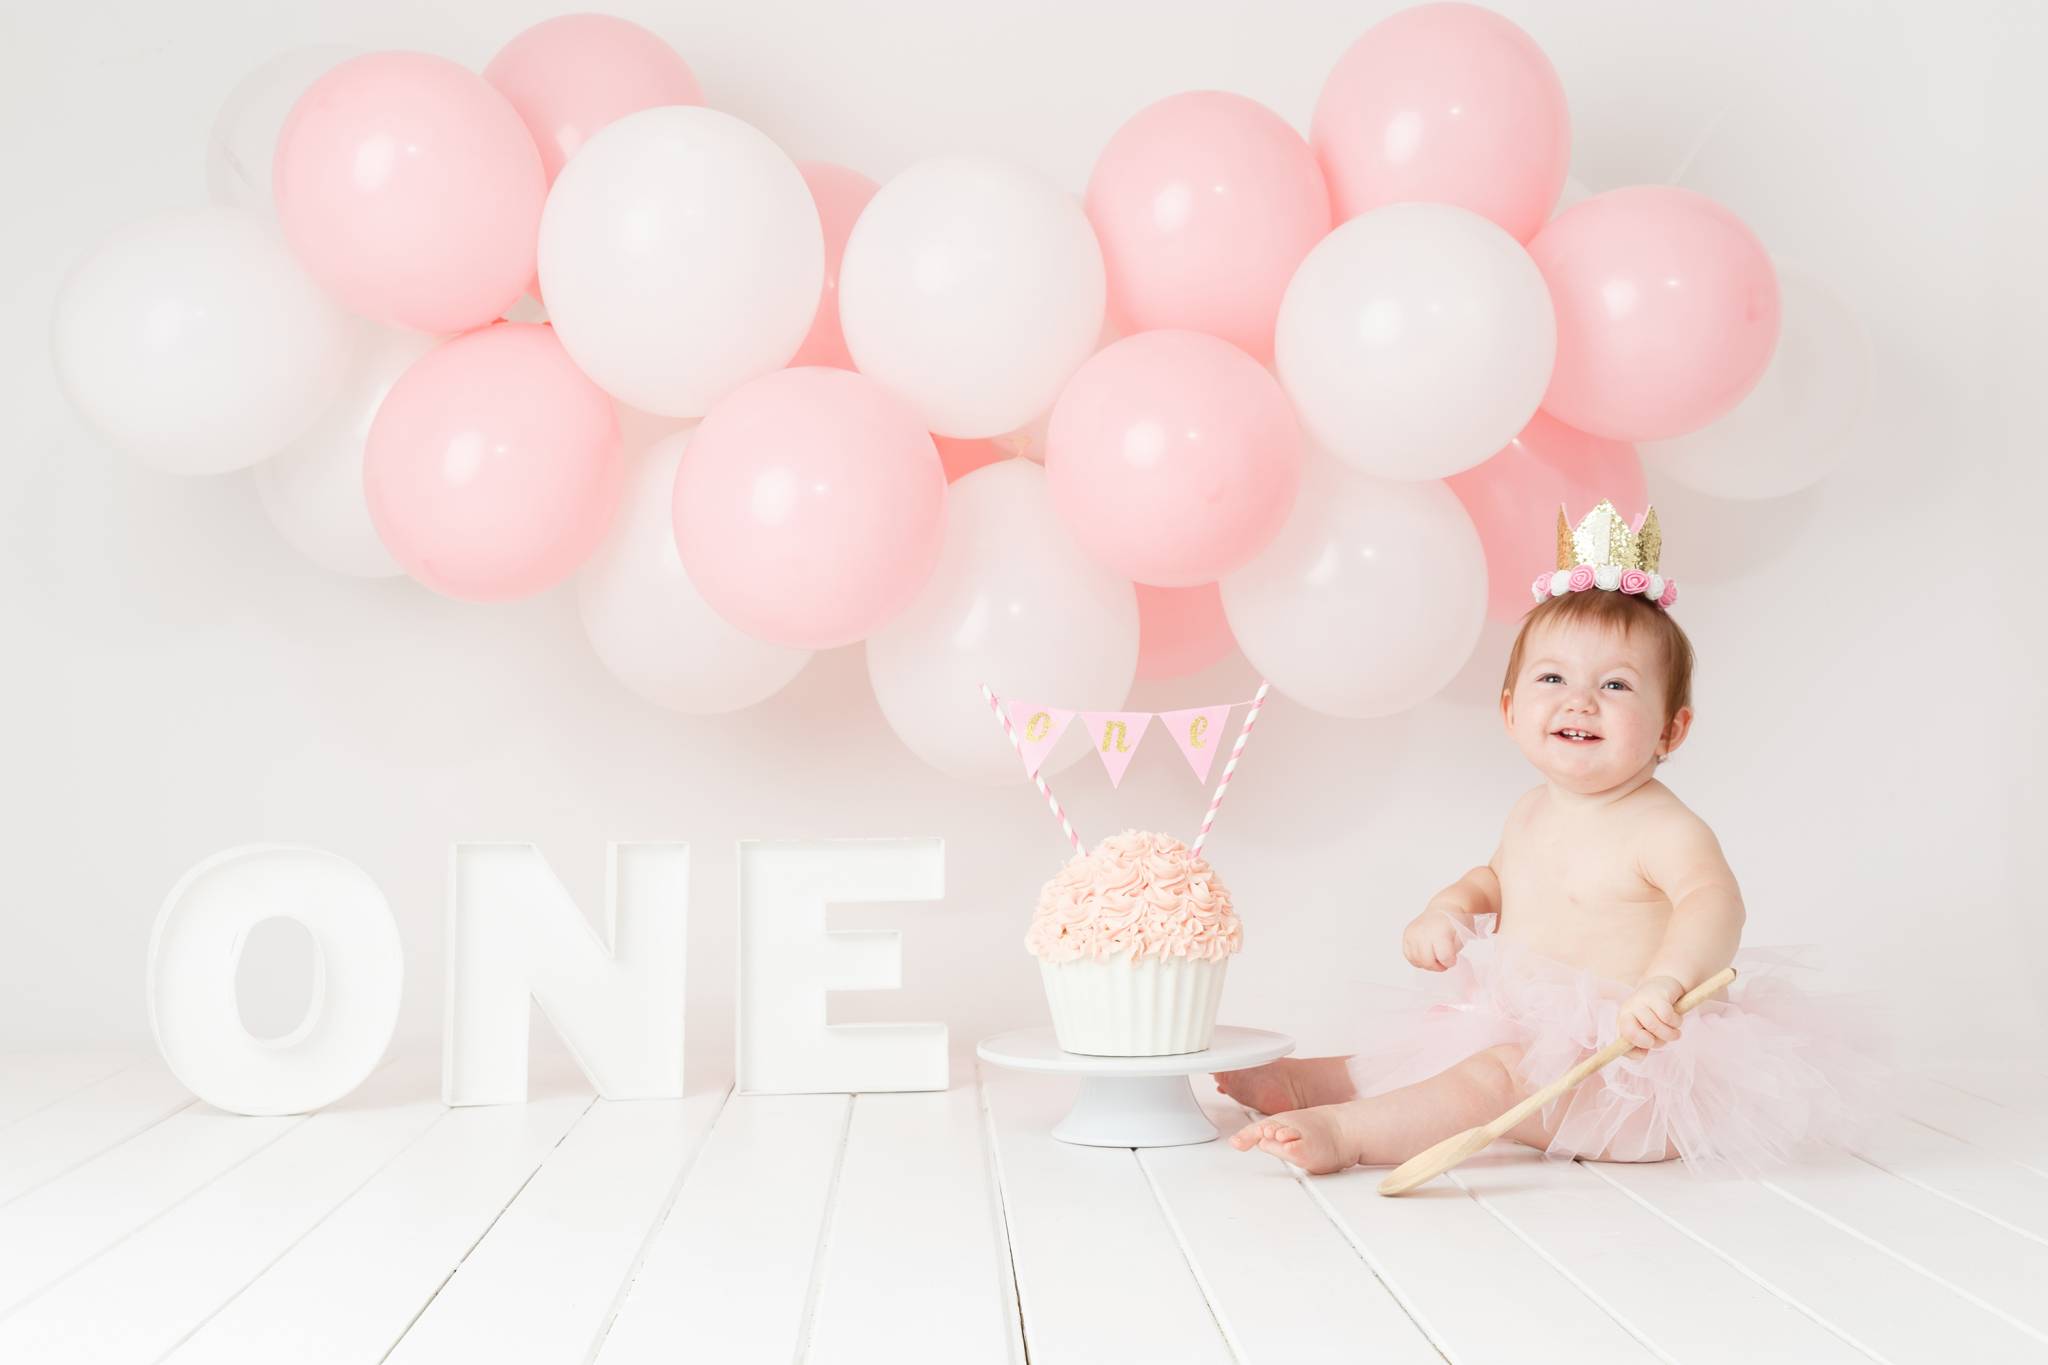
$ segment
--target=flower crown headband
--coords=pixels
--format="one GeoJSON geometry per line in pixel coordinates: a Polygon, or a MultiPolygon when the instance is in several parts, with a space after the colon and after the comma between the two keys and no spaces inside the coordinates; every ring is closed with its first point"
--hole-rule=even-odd
{"type": "Polygon", "coordinates": [[[1640,595],[1661,609],[1670,609],[1677,600],[1677,583],[1660,575],[1661,533],[1654,508],[1647,508],[1631,527],[1609,501],[1604,499],[1572,530],[1565,509],[1560,505],[1557,524],[1557,564],[1555,570],[1538,575],[1531,584],[1532,595],[1538,604],[1550,597],[1594,589],[1640,595]]]}

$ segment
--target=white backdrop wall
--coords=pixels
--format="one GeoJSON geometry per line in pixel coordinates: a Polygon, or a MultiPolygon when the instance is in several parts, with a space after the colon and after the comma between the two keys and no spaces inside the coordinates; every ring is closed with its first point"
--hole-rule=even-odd
{"type": "MultiPolygon", "coordinates": [[[[281,49],[319,42],[433,50],[479,68],[501,41],[560,7],[535,0],[122,3],[7,7],[5,42],[4,382],[11,437],[0,457],[1,762],[0,1047],[146,1043],[141,972],[151,919],[178,874],[214,849],[247,841],[311,842],[359,862],[390,896],[409,957],[400,1039],[423,1045],[439,1034],[447,846],[452,839],[533,840],[594,912],[609,838],[692,842],[691,1015],[700,1045],[730,1036],[737,839],[940,834],[948,844],[947,897],[939,905],[845,911],[843,926],[905,929],[905,990],[834,999],[835,1019],[943,1019],[957,1047],[1044,1016],[1022,933],[1037,886],[1061,861],[1062,839],[1028,788],[969,789],[921,767],[882,723],[858,647],[820,656],[782,697],[729,719],[673,717],[615,686],[585,646],[568,589],[507,607],[444,601],[409,583],[334,577],[299,559],[270,529],[248,474],[181,482],[104,448],[63,407],[46,350],[49,307],[66,267],[117,223],[204,200],[204,144],[217,104],[244,73],[281,49]]],[[[2039,68],[2048,46],[2031,5],[1584,2],[1499,4],[1551,54],[1572,102],[1575,177],[1593,189],[1672,179],[1714,195],[1848,299],[1872,332],[1876,382],[1850,458],[1826,484],[1780,503],[1717,503],[1650,475],[1700,660],[1697,727],[1666,779],[1716,827],[1748,893],[1751,941],[1816,943],[1834,981],[1892,993],[1909,1053],[2034,1046],[2048,1029],[2036,763],[2041,754],[2040,425],[2026,406],[2044,360],[2039,68]]],[[[1104,139],[1141,105],[1183,88],[1224,88],[1260,98],[1304,130],[1324,72],[1388,4],[1050,3],[620,3],[609,6],[666,36],[695,68],[711,103],[759,125],[796,158],[839,161],[882,181],[927,153],[979,149],[1020,160],[1079,190],[1104,139]]],[[[1310,1050],[1344,1047],[1373,988],[1406,981],[1396,936],[1430,891],[1485,856],[1527,771],[1493,719],[1507,631],[1491,626],[1463,676],[1438,700],[1386,721],[1337,722],[1279,700],[1268,712],[1211,847],[1248,923],[1223,1018],[1295,1032],[1310,1050]]],[[[1136,825],[1192,832],[1202,803],[1171,743],[1155,735],[1117,793],[1090,763],[1056,783],[1085,835],[1136,825]]],[[[247,1017],[280,1032],[304,1001],[305,963],[280,936],[258,944],[244,973],[247,1017]]],[[[1199,677],[1141,687],[1132,705],[1163,708],[1249,695],[1254,675],[1236,658],[1199,677]]]]}

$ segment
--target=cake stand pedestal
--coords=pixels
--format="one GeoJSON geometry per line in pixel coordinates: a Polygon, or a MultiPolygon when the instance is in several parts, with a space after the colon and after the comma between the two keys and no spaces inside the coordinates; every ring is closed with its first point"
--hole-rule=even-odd
{"type": "Polygon", "coordinates": [[[1257,1029],[1217,1026],[1207,1051],[1154,1057],[1108,1057],[1070,1053],[1059,1048],[1054,1029],[1048,1026],[1005,1033],[981,1041],[976,1055],[991,1064],[1017,1070],[1077,1076],[1081,1086],[1074,1106],[1052,1131],[1054,1138],[1074,1144],[1110,1147],[1156,1147],[1194,1144],[1214,1140],[1220,1134],[1193,1094],[1189,1076],[1247,1068],[1282,1057],[1294,1050],[1294,1040],[1286,1035],[1257,1029]]]}

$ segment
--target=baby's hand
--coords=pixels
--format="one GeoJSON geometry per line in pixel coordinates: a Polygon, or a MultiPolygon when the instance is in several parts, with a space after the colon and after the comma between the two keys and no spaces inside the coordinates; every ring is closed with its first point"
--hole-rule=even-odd
{"type": "Polygon", "coordinates": [[[1441,971],[1448,969],[1456,960],[1461,945],[1456,922],[1449,913],[1432,905],[1410,923],[1404,932],[1402,945],[1405,957],[1413,965],[1426,970],[1441,971]]]}
{"type": "Polygon", "coordinates": [[[1639,1047],[1650,1048],[1676,1040],[1680,1034],[1681,1016],[1676,1006],[1685,989],[1682,983],[1669,976],[1648,978],[1618,1008],[1617,1026],[1619,1035],[1639,1047]]]}

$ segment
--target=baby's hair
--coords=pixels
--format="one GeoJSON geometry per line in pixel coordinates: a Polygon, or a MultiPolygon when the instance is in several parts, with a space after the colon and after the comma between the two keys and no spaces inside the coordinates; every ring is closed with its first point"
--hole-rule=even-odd
{"type": "Polygon", "coordinates": [[[1647,630],[1661,649],[1666,672],[1665,723],[1691,703],[1691,682],[1695,656],[1690,640],[1669,613],[1638,595],[1597,589],[1559,594],[1536,604],[1525,614],[1510,653],[1502,691],[1511,695],[1524,657],[1525,645],[1533,628],[1540,624],[1572,625],[1590,623],[1628,635],[1647,630]]]}

